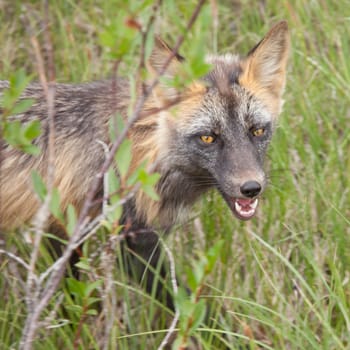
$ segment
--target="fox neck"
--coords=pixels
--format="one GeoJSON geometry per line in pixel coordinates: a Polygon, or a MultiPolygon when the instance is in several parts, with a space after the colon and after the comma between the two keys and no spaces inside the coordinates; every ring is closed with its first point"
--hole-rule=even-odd
{"type": "Polygon", "coordinates": [[[167,232],[177,223],[181,223],[187,218],[190,206],[192,206],[201,194],[208,190],[209,186],[199,185],[194,176],[184,173],[182,169],[172,167],[168,169],[157,169],[161,176],[156,188],[159,196],[159,201],[151,200],[145,193],[141,191],[137,194],[133,203],[135,210],[136,218],[141,227],[150,227],[156,230],[167,232]]]}

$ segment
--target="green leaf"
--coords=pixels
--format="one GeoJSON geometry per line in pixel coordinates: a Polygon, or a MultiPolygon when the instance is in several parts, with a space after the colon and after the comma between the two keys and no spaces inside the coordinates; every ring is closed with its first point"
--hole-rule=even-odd
{"type": "Polygon", "coordinates": [[[84,297],[86,288],[86,284],[85,283],[80,281],[73,278],[67,278],[66,280],[69,292],[72,294],[81,298],[84,297]]]}
{"type": "Polygon", "coordinates": [[[120,187],[120,185],[119,178],[116,176],[115,171],[113,168],[114,167],[110,167],[108,171],[108,188],[109,194],[115,193],[119,191],[120,187]]]}
{"type": "Polygon", "coordinates": [[[216,262],[220,255],[224,244],[224,240],[219,240],[210,248],[206,254],[207,262],[207,273],[210,273],[213,269],[216,262]]]}
{"type": "Polygon", "coordinates": [[[183,302],[179,308],[180,314],[180,327],[183,331],[184,330],[187,328],[187,322],[189,318],[191,318],[196,304],[189,300],[187,300],[183,302]]]}
{"type": "Polygon", "coordinates": [[[53,241],[55,241],[60,242],[63,246],[68,244],[68,241],[59,237],[55,234],[49,233],[44,233],[44,237],[46,237],[53,241]]]}
{"type": "Polygon", "coordinates": [[[41,153],[41,151],[39,147],[35,145],[24,145],[17,147],[19,148],[24,151],[24,152],[32,155],[37,156],[41,153]]]}
{"type": "MultiPolygon", "coordinates": [[[[9,88],[3,91],[1,100],[1,104],[2,108],[6,111],[6,115],[16,114],[23,112],[23,107],[15,107],[16,100],[18,100],[31,79],[31,77],[26,75],[24,69],[20,69],[11,76],[9,80],[9,88]]],[[[27,103],[23,104],[28,107],[27,103]]]]}
{"type": "Polygon", "coordinates": [[[71,311],[79,315],[82,313],[83,309],[81,305],[73,304],[75,305],[65,305],[65,308],[67,308],[67,310],[71,311]]]}
{"type": "Polygon", "coordinates": [[[74,206],[71,204],[69,204],[67,208],[67,222],[66,229],[69,236],[71,236],[73,233],[76,225],[77,219],[76,212],[74,206]]]}
{"type": "Polygon", "coordinates": [[[21,129],[21,125],[20,121],[16,120],[14,121],[5,123],[3,131],[3,136],[6,141],[10,144],[12,145],[16,145],[17,144],[17,140],[21,137],[20,135],[21,129]]]}
{"type": "Polygon", "coordinates": [[[196,290],[198,286],[198,284],[193,270],[192,266],[188,266],[185,270],[186,270],[187,284],[189,288],[190,288],[192,292],[196,290]]]}
{"type": "Polygon", "coordinates": [[[49,204],[50,211],[59,221],[64,222],[64,219],[63,214],[60,207],[60,198],[59,193],[57,188],[54,188],[52,192],[51,197],[50,206],[49,204]]]}
{"type": "Polygon", "coordinates": [[[105,227],[109,232],[112,231],[113,227],[113,226],[111,222],[107,220],[102,220],[100,223],[102,227],[105,227]]]}
{"type": "Polygon", "coordinates": [[[154,0],[144,0],[142,1],[134,1],[136,2],[131,1],[129,5],[130,7],[130,11],[133,13],[138,13],[144,10],[148,7],[154,3],[154,0]]]}
{"type": "Polygon", "coordinates": [[[123,179],[126,176],[130,166],[132,158],[132,144],[130,140],[129,139],[125,139],[120,146],[115,156],[115,161],[118,168],[120,174],[123,179]]]}
{"type": "Polygon", "coordinates": [[[74,265],[80,269],[87,271],[90,271],[91,269],[91,267],[88,261],[88,259],[84,258],[80,258],[80,261],[74,265]]]}
{"type": "Polygon", "coordinates": [[[88,315],[95,316],[98,314],[97,310],[93,309],[90,309],[86,311],[87,316],[88,315]]]}
{"type": "Polygon", "coordinates": [[[178,292],[175,296],[175,304],[180,313],[180,315],[182,319],[186,319],[191,315],[193,308],[193,303],[190,301],[189,296],[185,288],[184,288],[180,286],[179,285],[178,292]]]}
{"type": "Polygon", "coordinates": [[[172,345],[172,348],[170,349],[181,349],[179,348],[185,349],[183,348],[187,349],[187,344],[188,346],[187,342],[185,343],[184,344],[184,339],[181,337],[177,337],[172,345]]]}
{"type": "Polygon", "coordinates": [[[176,308],[180,308],[184,301],[188,300],[188,294],[186,290],[182,285],[178,286],[178,290],[176,294],[174,296],[174,300],[176,308]]]}
{"type": "Polygon", "coordinates": [[[147,37],[146,39],[145,48],[145,59],[147,60],[150,56],[154,48],[154,36],[152,30],[147,37]]]}
{"type": "Polygon", "coordinates": [[[127,180],[127,184],[128,186],[132,186],[136,184],[137,181],[140,181],[141,172],[146,173],[144,169],[145,169],[146,163],[146,162],[143,163],[137,167],[132,174],[128,176],[127,180]]]}
{"type": "Polygon", "coordinates": [[[40,200],[43,202],[47,194],[47,190],[45,185],[41,177],[37,171],[33,170],[31,174],[32,179],[32,183],[34,188],[35,193],[39,196],[40,200]]]}
{"type": "Polygon", "coordinates": [[[102,46],[112,48],[116,45],[117,42],[116,37],[114,31],[114,29],[111,25],[104,30],[99,33],[99,39],[102,46]]]}
{"type": "Polygon", "coordinates": [[[153,173],[151,174],[147,174],[147,184],[152,185],[152,186],[156,185],[159,180],[161,176],[159,173],[153,173]]]}
{"type": "Polygon", "coordinates": [[[85,296],[90,296],[90,295],[93,291],[98,289],[103,283],[103,281],[101,280],[96,280],[95,282],[89,283],[87,285],[85,291],[85,296]]]}
{"type": "Polygon", "coordinates": [[[109,126],[109,133],[110,139],[113,143],[116,139],[117,135],[118,135],[123,131],[125,127],[125,123],[123,118],[121,114],[120,113],[116,113],[116,115],[112,118],[110,119],[109,126]]]}
{"type": "Polygon", "coordinates": [[[189,334],[193,334],[193,333],[200,325],[203,321],[206,315],[206,305],[205,300],[201,299],[195,304],[194,309],[192,315],[192,323],[191,325],[189,334]]]}
{"type": "Polygon", "coordinates": [[[93,304],[101,301],[101,298],[95,297],[89,297],[86,302],[87,305],[90,306],[93,304]]]}
{"type": "Polygon", "coordinates": [[[35,120],[25,124],[25,126],[23,128],[23,133],[26,140],[27,141],[31,141],[35,138],[39,136],[41,132],[41,124],[39,120],[35,120]]]}
{"type": "MultiPolygon", "coordinates": [[[[123,208],[122,205],[118,205],[114,208],[115,209],[108,212],[107,217],[109,221],[109,222],[114,224],[115,222],[119,221],[120,217],[121,217],[123,208]]],[[[109,226],[109,227],[111,231],[112,226],[109,226]]]]}
{"type": "Polygon", "coordinates": [[[150,198],[156,201],[159,200],[159,196],[155,190],[153,185],[145,184],[143,184],[141,188],[150,198]]]}
{"type": "Polygon", "coordinates": [[[10,86],[12,91],[16,91],[17,95],[19,96],[24,90],[30,81],[31,79],[31,77],[26,75],[25,70],[22,68],[21,68],[13,75],[11,76],[10,81],[10,86]]]}
{"type": "Polygon", "coordinates": [[[131,175],[128,179],[127,184],[130,185],[134,185],[137,180],[141,183],[141,188],[148,196],[154,200],[159,200],[159,197],[154,187],[156,185],[160,178],[160,174],[156,173],[149,174],[144,168],[144,164],[142,167],[140,167],[133,173],[131,175]]]}
{"type": "Polygon", "coordinates": [[[120,187],[120,183],[119,179],[115,173],[115,171],[113,167],[110,167],[108,171],[108,186],[109,202],[111,205],[118,202],[120,199],[119,193],[120,187]]]}
{"type": "Polygon", "coordinates": [[[205,276],[206,268],[206,261],[201,260],[195,262],[193,268],[194,277],[197,285],[198,286],[203,283],[203,280],[205,276]]]}
{"type": "Polygon", "coordinates": [[[40,134],[40,121],[32,121],[28,123],[23,125],[17,120],[10,122],[5,122],[3,132],[4,139],[12,146],[32,155],[38,155],[40,152],[40,148],[37,146],[32,144],[32,140],[40,134]]]}
{"type": "Polygon", "coordinates": [[[32,106],[35,100],[33,99],[25,99],[18,101],[11,110],[10,113],[13,115],[24,113],[26,111],[32,106]]]}
{"type": "Polygon", "coordinates": [[[125,58],[123,56],[132,52],[134,48],[139,41],[140,37],[137,29],[130,26],[126,24],[126,19],[130,17],[129,13],[120,9],[117,16],[118,18],[111,24],[105,27],[105,29],[100,32],[99,37],[101,44],[105,47],[109,49],[109,54],[110,58],[115,59],[125,58]]]}

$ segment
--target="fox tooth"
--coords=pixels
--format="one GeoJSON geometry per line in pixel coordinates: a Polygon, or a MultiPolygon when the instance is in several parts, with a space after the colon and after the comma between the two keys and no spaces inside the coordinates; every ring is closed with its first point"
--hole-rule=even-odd
{"type": "Polygon", "coordinates": [[[257,207],[258,203],[258,199],[255,199],[253,203],[251,204],[251,208],[255,210],[257,207]]]}
{"type": "Polygon", "coordinates": [[[242,211],[242,207],[236,200],[235,203],[234,202],[235,205],[235,209],[238,211],[236,212],[241,212],[242,211]]]}

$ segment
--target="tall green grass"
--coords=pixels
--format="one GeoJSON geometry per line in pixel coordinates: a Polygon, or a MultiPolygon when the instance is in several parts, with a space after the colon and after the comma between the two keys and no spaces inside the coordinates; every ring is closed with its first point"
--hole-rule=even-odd
{"type": "MultiPolygon", "coordinates": [[[[283,1],[270,0],[262,1],[217,1],[219,23],[216,29],[211,20],[212,7],[207,6],[202,15],[207,17],[207,26],[198,24],[188,35],[181,52],[185,56],[197,38],[202,37],[208,51],[245,53],[260,39],[273,23],[286,18],[290,27],[292,44],[284,109],[269,152],[270,185],[261,201],[258,215],[254,220],[244,223],[235,220],[219,195],[212,192],[196,207],[188,224],[175,229],[166,242],[174,253],[178,275],[185,278],[188,265],[221,238],[225,241],[224,248],[213,272],[208,276],[205,297],[214,302],[213,312],[219,327],[211,329],[204,324],[195,332],[204,349],[221,349],[216,340],[219,336],[235,350],[241,344],[250,344],[251,349],[316,349],[333,350],[350,349],[350,75],[350,4],[347,0],[283,1]]],[[[98,41],[99,32],[118,14],[121,1],[83,1],[50,1],[57,81],[81,81],[99,79],[109,75],[114,64],[98,41]]],[[[167,321],[172,317],[169,311],[159,312],[165,308],[119,271],[115,275],[116,315],[110,338],[110,349],[156,349],[165,335],[167,321]]],[[[87,316],[82,326],[78,347],[74,343],[79,316],[75,307],[76,302],[63,284],[60,292],[63,296],[65,308],[58,310],[48,328],[43,327],[34,349],[98,349],[104,321],[97,315],[87,316]]],[[[24,10],[22,1],[0,3],[0,65],[1,79],[7,79],[16,68],[25,67],[28,73],[37,74],[32,57],[32,49],[20,17],[24,10]]],[[[16,264],[0,256],[0,290],[0,349],[17,348],[26,311],[23,296],[22,273],[16,264]]],[[[171,43],[181,31],[195,1],[166,1],[157,22],[157,31],[171,43]]],[[[21,256],[28,256],[28,252],[16,236],[6,246],[15,246],[21,256]]],[[[27,3],[33,13],[41,17],[40,3],[33,1],[27,3]]],[[[95,275],[87,273],[83,280],[92,282],[95,275]]],[[[55,303],[44,316],[49,318],[55,303]]],[[[127,65],[120,68],[128,75],[127,65]]]]}

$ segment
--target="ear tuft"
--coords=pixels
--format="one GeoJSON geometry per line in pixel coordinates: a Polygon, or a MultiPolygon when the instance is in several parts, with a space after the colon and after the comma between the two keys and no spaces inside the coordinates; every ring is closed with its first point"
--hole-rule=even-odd
{"type": "Polygon", "coordinates": [[[287,22],[282,20],[272,28],[267,34],[248,54],[242,63],[242,72],[239,78],[239,83],[250,91],[264,102],[275,116],[280,112],[282,101],[281,97],[285,86],[287,62],[289,51],[290,41],[287,22]]]}
{"type": "MultiPolygon", "coordinates": [[[[147,66],[150,76],[151,80],[157,76],[163,69],[173,51],[160,37],[156,36],[154,42],[154,46],[150,56],[147,62],[147,66]]],[[[178,97],[178,92],[175,88],[168,85],[161,79],[160,83],[156,87],[153,92],[154,96],[158,101],[159,105],[164,105],[167,101],[172,100],[178,97]]],[[[165,71],[162,75],[166,80],[172,80],[179,73],[181,66],[181,62],[185,60],[180,54],[176,54],[167,67],[165,71]]]]}

